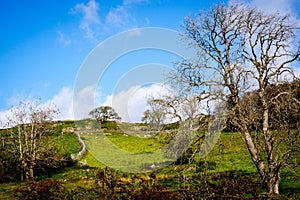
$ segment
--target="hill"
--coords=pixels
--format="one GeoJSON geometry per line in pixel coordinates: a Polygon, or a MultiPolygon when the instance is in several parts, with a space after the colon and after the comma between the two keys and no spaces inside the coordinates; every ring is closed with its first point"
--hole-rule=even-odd
{"type": "MultiPolygon", "coordinates": [[[[78,162],[37,176],[33,182],[22,182],[15,180],[0,184],[0,199],[16,199],[21,197],[30,199],[39,198],[89,199],[102,198],[117,199],[151,199],[179,199],[190,198],[199,199],[203,198],[208,199],[216,198],[231,199],[259,199],[268,197],[261,183],[255,168],[239,133],[223,132],[218,143],[206,158],[200,159],[197,155],[191,164],[174,163],[163,168],[157,169],[153,172],[139,173],[135,174],[118,171],[108,168],[96,158],[97,156],[88,151],[78,162]]],[[[123,150],[136,154],[141,154],[146,152],[138,167],[149,169],[159,165],[161,158],[157,158],[157,163],[147,162],[147,155],[163,147],[169,141],[169,137],[172,133],[172,127],[153,135],[147,136],[135,134],[126,134],[124,126],[131,130],[139,130],[144,124],[123,124],[123,130],[116,128],[114,122],[108,122],[103,132],[106,136],[104,137],[123,150]]],[[[54,123],[56,133],[50,136],[60,153],[65,156],[78,153],[81,149],[76,136],[72,133],[62,132],[75,126],[73,121],[60,121],[54,123]]],[[[280,187],[281,196],[277,198],[296,199],[300,194],[300,168],[295,169],[287,168],[282,173],[282,179],[280,187]]],[[[92,137],[100,139],[101,132],[87,135],[81,137],[86,141],[92,137]]],[[[113,159],[115,155],[111,152],[99,147],[98,151],[113,159]]],[[[197,135],[203,135],[203,131],[199,131],[197,135]]],[[[128,163],[124,163],[125,170],[128,163]]],[[[0,134],[3,136],[3,130],[0,134]]]]}

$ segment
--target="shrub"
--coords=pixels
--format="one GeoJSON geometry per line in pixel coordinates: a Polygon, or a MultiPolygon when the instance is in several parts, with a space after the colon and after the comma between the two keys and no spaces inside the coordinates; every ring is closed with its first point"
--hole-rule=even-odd
{"type": "Polygon", "coordinates": [[[105,168],[104,170],[101,170],[96,173],[95,185],[99,193],[100,198],[105,199],[172,199],[172,193],[168,191],[165,187],[161,186],[156,183],[156,174],[150,174],[148,178],[138,178],[135,176],[130,177],[127,181],[122,181],[117,179],[117,175],[115,171],[114,171],[109,168],[105,168]]]}
{"type": "Polygon", "coordinates": [[[35,199],[40,199],[55,200],[62,199],[65,190],[64,183],[60,181],[50,179],[47,179],[36,182],[30,182],[26,183],[25,187],[19,187],[14,190],[16,192],[16,196],[20,199],[24,200],[35,199]]]}

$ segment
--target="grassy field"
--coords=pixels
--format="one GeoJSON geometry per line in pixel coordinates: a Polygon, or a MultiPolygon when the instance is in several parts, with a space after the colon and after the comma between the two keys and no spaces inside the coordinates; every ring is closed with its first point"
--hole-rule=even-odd
{"type": "MultiPolygon", "coordinates": [[[[119,130],[106,131],[107,137],[100,134],[82,134],[81,136],[89,149],[80,160],[85,166],[76,165],[62,169],[53,173],[37,177],[36,181],[48,178],[60,181],[64,183],[66,190],[74,196],[74,191],[80,190],[82,192],[73,199],[81,199],[81,195],[93,191],[96,174],[107,165],[126,172],[116,171],[116,177],[126,183],[134,177],[149,179],[150,173],[145,172],[151,164],[159,165],[159,164],[167,161],[160,149],[165,145],[165,140],[163,134],[152,137],[138,137],[135,135],[129,135],[119,130]]],[[[252,161],[239,133],[227,133],[222,133],[218,142],[210,153],[206,157],[201,159],[197,158],[193,164],[187,165],[183,164],[179,165],[172,164],[163,168],[158,168],[155,172],[157,184],[174,191],[189,186],[191,191],[205,191],[208,186],[214,191],[241,193],[248,188],[242,184],[252,183],[254,189],[249,189],[249,194],[245,194],[239,198],[254,197],[258,197],[251,193],[252,190],[258,194],[263,196],[265,192],[252,161]],[[234,190],[237,191],[229,191],[232,183],[232,189],[237,185],[241,187],[234,190]]],[[[290,169],[288,168],[282,171],[282,180],[280,186],[280,190],[284,198],[292,199],[300,195],[300,173],[299,169],[290,169]]],[[[56,134],[54,140],[60,152],[65,155],[78,153],[81,148],[76,137],[72,134],[67,133],[65,134],[56,134]]],[[[24,187],[25,182],[8,183],[0,184],[0,199],[13,199],[15,196],[14,189],[18,187],[24,187]]]]}

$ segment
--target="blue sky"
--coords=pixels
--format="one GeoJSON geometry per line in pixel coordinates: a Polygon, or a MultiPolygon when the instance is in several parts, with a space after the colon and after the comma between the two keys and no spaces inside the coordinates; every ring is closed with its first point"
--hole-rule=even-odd
{"type": "MultiPolygon", "coordinates": [[[[22,99],[29,99],[40,98],[44,101],[53,100],[61,108],[62,118],[70,118],[71,108],[65,104],[70,104],[74,82],[81,65],[90,52],[101,42],[117,33],[135,28],[150,27],[159,27],[179,30],[185,16],[197,13],[198,9],[208,8],[214,3],[219,3],[224,1],[214,0],[207,1],[201,0],[122,0],[42,0],[27,0],[21,1],[17,0],[1,1],[0,12],[1,27],[0,38],[1,42],[0,49],[0,78],[1,82],[0,91],[0,111],[4,112],[22,99]]],[[[300,0],[253,0],[249,2],[270,11],[291,11],[300,17],[300,0]]],[[[103,83],[100,87],[103,102],[105,101],[111,90],[111,85],[103,83]]],[[[132,66],[143,63],[144,61],[151,62],[150,58],[138,55],[131,60],[138,60],[132,66]]],[[[161,61],[171,58],[166,55],[161,61]]],[[[157,52],[152,55],[160,56],[157,52]]]]}

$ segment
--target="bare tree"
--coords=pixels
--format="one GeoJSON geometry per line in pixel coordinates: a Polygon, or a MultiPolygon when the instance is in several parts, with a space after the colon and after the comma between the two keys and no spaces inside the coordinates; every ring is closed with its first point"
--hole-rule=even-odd
{"type": "Polygon", "coordinates": [[[17,106],[12,108],[11,116],[8,116],[8,120],[7,127],[12,127],[8,129],[10,133],[10,138],[13,138],[13,142],[16,153],[17,151],[18,158],[21,168],[21,180],[26,179],[34,179],[34,170],[46,150],[45,149],[45,144],[42,143],[42,137],[46,135],[51,132],[51,127],[49,123],[58,112],[56,109],[49,107],[43,107],[38,100],[33,102],[20,102],[17,106]]]}
{"type": "Polygon", "coordinates": [[[151,107],[144,112],[141,120],[150,126],[150,129],[153,131],[160,131],[167,119],[167,116],[168,112],[165,106],[165,101],[162,99],[158,99],[150,98],[152,99],[148,99],[147,104],[151,107]]]}
{"type": "MultiPolygon", "coordinates": [[[[280,169],[289,164],[289,159],[295,153],[299,153],[299,149],[294,147],[299,141],[299,127],[287,134],[281,129],[271,129],[271,117],[281,111],[272,108],[282,108],[281,98],[289,98],[283,103],[293,105],[294,111],[299,111],[299,99],[295,98],[292,90],[276,91],[276,95],[270,95],[267,91],[272,85],[279,85],[286,77],[291,81],[294,77],[291,66],[295,61],[299,61],[300,51],[300,43],[297,33],[297,27],[290,16],[277,14],[267,15],[255,8],[251,8],[241,4],[233,3],[228,5],[221,4],[213,6],[209,11],[202,11],[196,16],[186,17],[184,26],[185,30],[183,37],[190,47],[198,49],[198,60],[185,60],[178,64],[177,69],[180,75],[177,80],[184,81],[194,88],[206,86],[211,89],[210,95],[222,97],[227,103],[229,120],[242,134],[246,145],[253,161],[267,189],[270,194],[279,194],[280,169]],[[247,92],[256,90],[256,102],[249,100],[245,107],[247,92]],[[285,134],[289,139],[285,140],[286,147],[280,149],[281,140],[276,136],[285,134]],[[254,119],[258,129],[254,130],[250,128],[254,119]],[[254,115],[258,109],[260,116],[254,115]],[[260,135],[259,140],[255,140],[256,135],[260,135]],[[274,134],[280,130],[281,134],[274,134]]],[[[282,116],[282,120],[287,119],[282,116]]]]}

